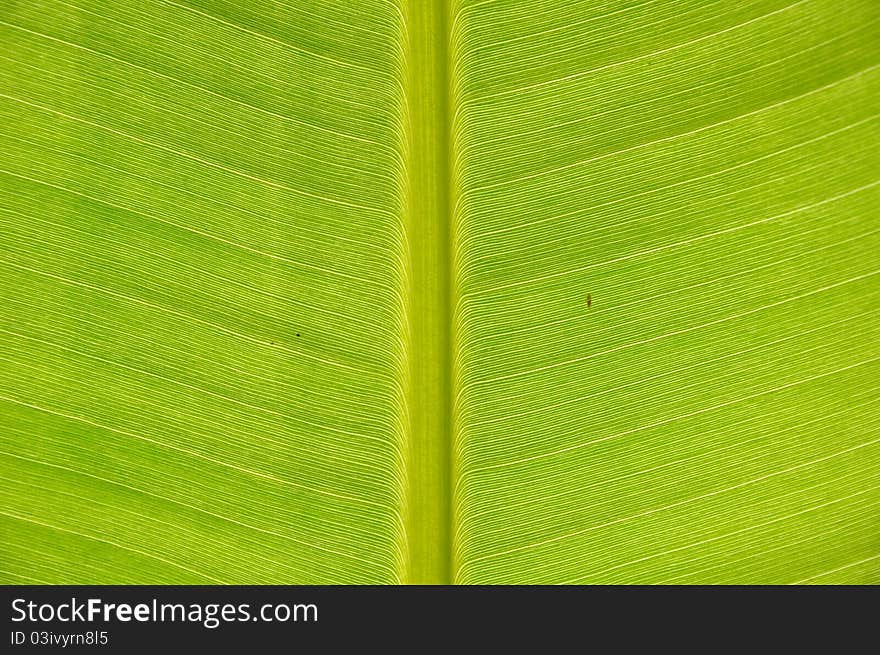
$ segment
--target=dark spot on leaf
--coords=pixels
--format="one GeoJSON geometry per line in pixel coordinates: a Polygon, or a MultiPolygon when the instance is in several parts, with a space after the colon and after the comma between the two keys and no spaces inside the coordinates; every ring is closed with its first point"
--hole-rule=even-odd
{"type": "Polygon", "coordinates": [[[296,336],[299,337],[300,337],[300,333],[296,333],[296,336]]]}

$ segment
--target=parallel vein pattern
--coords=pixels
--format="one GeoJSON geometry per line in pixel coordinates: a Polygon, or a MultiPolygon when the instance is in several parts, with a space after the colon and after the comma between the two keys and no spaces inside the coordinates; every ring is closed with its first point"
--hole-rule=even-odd
{"type": "Polygon", "coordinates": [[[873,0],[319,0],[113,0],[8,1],[0,9],[0,528],[0,581],[16,583],[797,583],[880,582],[880,104],[880,6],[873,0]]]}
{"type": "Polygon", "coordinates": [[[460,2],[454,24],[456,281],[455,336],[456,581],[464,583],[703,583],[878,582],[880,542],[880,360],[876,346],[880,332],[880,159],[878,4],[870,2],[764,0],[732,2],[612,1],[460,2]]]}
{"type": "Polygon", "coordinates": [[[0,11],[0,208],[3,311],[0,325],[1,577],[5,582],[188,583],[335,583],[401,581],[404,572],[406,243],[404,219],[404,21],[398,8],[384,0],[357,3],[206,0],[115,2],[47,0],[6,4],[0,11]]]}

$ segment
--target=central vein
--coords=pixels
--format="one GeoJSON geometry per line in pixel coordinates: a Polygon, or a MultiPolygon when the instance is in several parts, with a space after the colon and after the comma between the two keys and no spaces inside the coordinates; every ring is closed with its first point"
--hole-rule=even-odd
{"type": "Polygon", "coordinates": [[[409,323],[409,454],[406,527],[408,547],[406,582],[413,584],[448,584],[452,582],[451,453],[451,355],[450,286],[451,268],[449,143],[448,20],[446,0],[408,0],[408,66],[407,95],[410,137],[409,161],[408,236],[410,252],[409,323]]]}

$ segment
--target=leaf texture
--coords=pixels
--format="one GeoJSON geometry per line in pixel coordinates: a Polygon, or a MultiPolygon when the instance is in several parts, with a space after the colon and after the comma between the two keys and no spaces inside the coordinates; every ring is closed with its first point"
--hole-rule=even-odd
{"type": "Polygon", "coordinates": [[[2,10],[2,115],[3,325],[3,560],[9,581],[235,583],[395,582],[402,578],[405,346],[405,276],[402,16],[386,1],[356,3],[104,2],[18,2],[2,10]]]}
{"type": "Polygon", "coordinates": [[[877,313],[880,236],[878,217],[878,6],[871,2],[557,2],[461,3],[455,28],[457,105],[455,118],[457,303],[456,494],[458,581],[467,583],[703,583],[878,582],[880,539],[877,313]]]}
{"type": "Polygon", "coordinates": [[[879,6],[872,0],[675,1],[671,0],[149,0],[13,0],[0,7],[0,294],[0,581],[11,583],[880,583],[880,320],[879,6]]]}

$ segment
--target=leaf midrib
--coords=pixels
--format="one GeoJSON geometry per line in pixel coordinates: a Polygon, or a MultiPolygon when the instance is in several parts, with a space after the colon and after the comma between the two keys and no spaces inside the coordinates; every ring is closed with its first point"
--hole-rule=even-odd
{"type": "Polygon", "coordinates": [[[406,407],[409,414],[406,500],[406,568],[403,582],[415,584],[450,584],[453,580],[452,549],[452,482],[451,360],[451,271],[449,87],[448,7],[446,0],[409,0],[407,7],[408,46],[407,51],[406,117],[408,137],[407,230],[409,253],[408,290],[408,344],[410,365],[406,407]]]}

